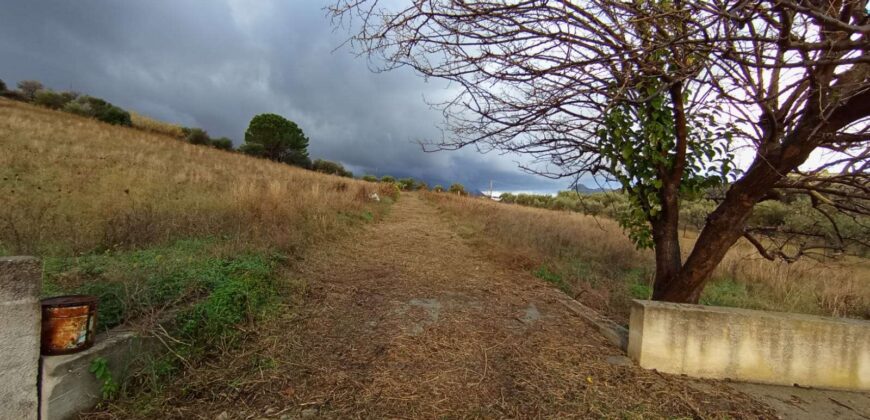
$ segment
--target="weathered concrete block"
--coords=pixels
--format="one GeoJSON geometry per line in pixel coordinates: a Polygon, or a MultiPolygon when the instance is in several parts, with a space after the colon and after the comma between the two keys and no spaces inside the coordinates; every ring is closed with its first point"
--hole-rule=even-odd
{"type": "Polygon", "coordinates": [[[81,412],[93,408],[102,398],[102,385],[90,370],[93,360],[100,356],[106,360],[113,379],[119,383],[125,379],[133,369],[139,366],[158,349],[153,339],[144,338],[129,330],[119,328],[97,336],[95,345],[91,348],[75,354],[42,357],[41,403],[40,408],[41,420],[60,420],[74,418],[81,412]]]}
{"type": "Polygon", "coordinates": [[[632,307],[629,332],[629,355],[643,367],[663,372],[708,378],[728,378],[741,381],[852,390],[870,390],[870,322],[857,320],[820,317],[806,315],[647,301],[635,301],[632,307]]]}
{"type": "Polygon", "coordinates": [[[35,257],[1,257],[0,262],[0,419],[36,420],[38,415],[38,397],[37,384],[39,369],[40,335],[41,313],[39,299],[41,288],[41,262],[35,257]]]}

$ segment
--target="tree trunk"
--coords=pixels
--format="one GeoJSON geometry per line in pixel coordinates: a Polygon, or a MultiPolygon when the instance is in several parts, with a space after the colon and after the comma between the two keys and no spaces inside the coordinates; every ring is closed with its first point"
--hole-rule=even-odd
{"type": "Polygon", "coordinates": [[[664,185],[659,195],[662,206],[662,210],[652,222],[652,233],[655,249],[656,270],[653,291],[653,299],[660,300],[662,294],[671,287],[677,281],[681,266],[681,256],[678,232],[678,217],[679,213],[678,196],[678,188],[671,183],[664,185]]]}

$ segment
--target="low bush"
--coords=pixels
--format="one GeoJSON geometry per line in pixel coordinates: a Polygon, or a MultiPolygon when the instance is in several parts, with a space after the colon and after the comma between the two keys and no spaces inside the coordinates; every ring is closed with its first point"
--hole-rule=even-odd
{"type": "Polygon", "coordinates": [[[344,167],[341,163],[320,159],[318,159],[313,162],[312,167],[313,170],[318,172],[340,176],[347,177],[353,177],[352,172],[348,171],[344,167]]]}
{"type": "Polygon", "coordinates": [[[56,92],[48,89],[44,89],[36,92],[33,101],[34,104],[57,110],[62,109],[65,105],[74,100],[79,96],[75,93],[71,92],[56,92]]]}
{"type": "Polygon", "coordinates": [[[20,93],[29,101],[33,101],[37,92],[44,89],[44,85],[40,82],[35,80],[23,80],[18,82],[17,86],[20,93]]]}
{"type": "Polygon", "coordinates": [[[468,194],[465,189],[463,185],[458,183],[454,183],[449,187],[448,191],[451,193],[464,196],[468,194]]]}
{"type": "Polygon", "coordinates": [[[222,138],[212,139],[210,143],[212,147],[222,150],[233,150],[233,144],[232,140],[226,137],[220,137],[222,138]]]}
{"type": "Polygon", "coordinates": [[[66,103],[62,110],[80,115],[94,118],[100,121],[115,125],[132,126],[132,122],[130,114],[126,111],[102,99],[84,95],[66,103]]]}
{"type": "Polygon", "coordinates": [[[378,184],[378,192],[379,196],[384,197],[388,197],[394,201],[398,199],[400,194],[400,190],[398,186],[394,183],[388,182],[382,182],[378,184]]]}
{"type": "Polygon", "coordinates": [[[206,131],[202,129],[198,128],[185,128],[184,130],[186,134],[185,137],[185,141],[191,144],[198,145],[207,145],[211,144],[211,140],[206,131]]]}
{"type": "Polygon", "coordinates": [[[376,176],[372,175],[365,175],[361,178],[363,181],[372,182],[378,182],[378,178],[376,176]]]}

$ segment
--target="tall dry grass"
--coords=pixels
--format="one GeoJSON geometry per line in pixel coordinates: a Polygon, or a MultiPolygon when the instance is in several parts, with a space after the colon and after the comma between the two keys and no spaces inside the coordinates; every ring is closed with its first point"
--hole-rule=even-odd
{"type": "MultiPolygon", "coordinates": [[[[477,241],[483,249],[503,263],[534,271],[544,267],[566,280],[576,298],[621,320],[626,320],[631,299],[651,285],[654,262],[650,251],[637,251],[615,221],[571,212],[547,210],[493,202],[489,200],[459,197],[449,194],[427,193],[427,197],[449,214],[464,235],[477,241]]],[[[750,244],[738,243],[729,252],[714,274],[709,289],[711,301],[739,307],[870,319],[870,261],[858,258],[824,262],[806,259],[791,264],[768,261],[758,256],[750,244]],[[729,291],[735,283],[739,292],[724,296],[716,295],[729,291]]],[[[690,235],[683,239],[683,248],[687,253],[695,239],[690,235]]]]}
{"type": "Polygon", "coordinates": [[[379,188],[375,184],[316,173],[234,153],[183,143],[168,135],[115,126],[65,113],[0,99],[0,193],[3,197],[0,209],[0,254],[71,255],[102,249],[142,246],[185,237],[217,236],[251,245],[294,250],[319,237],[339,234],[347,224],[363,212],[377,212],[377,206],[367,200],[369,192],[379,188]]]}
{"type": "Polygon", "coordinates": [[[130,112],[132,125],[134,128],[159,134],[162,134],[177,138],[183,138],[184,134],[182,126],[154,119],[144,115],[134,112],[130,112]]]}

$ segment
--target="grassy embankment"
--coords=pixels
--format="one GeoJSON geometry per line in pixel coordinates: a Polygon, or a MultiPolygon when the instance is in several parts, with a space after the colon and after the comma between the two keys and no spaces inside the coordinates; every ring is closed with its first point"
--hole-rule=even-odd
{"type": "Polygon", "coordinates": [[[133,129],[114,126],[69,114],[0,99],[0,189],[4,198],[0,211],[0,255],[37,255],[45,260],[44,295],[86,293],[99,295],[101,329],[126,322],[165,318],[168,309],[179,310],[168,332],[160,328],[159,334],[175,356],[148,366],[156,374],[140,381],[154,383],[153,379],[231,348],[244,334],[245,324],[292,300],[301,285],[285,273],[313,242],[329,240],[378,217],[388,209],[389,200],[373,204],[368,195],[380,187],[376,184],[320,174],[209,147],[186,144],[176,139],[179,127],[136,116],[133,129]]]}
{"type": "MultiPolygon", "coordinates": [[[[649,298],[654,264],[651,253],[637,251],[614,220],[569,212],[538,209],[446,194],[431,193],[426,196],[449,214],[465,236],[478,242],[482,248],[503,263],[528,270],[587,304],[605,312],[622,322],[626,322],[631,298],[649,298]]],[[[852,257],[837,261],[823,262],[806,259],[790,264],[773,262],[761,258],[749,244],[739,243],[729,253],[717,269],[701,300],[702,304],[870,319],[870,260],[852,257]]],[[[690,249],[694,238],[685,234],[683,250],[690,249]]]]}

